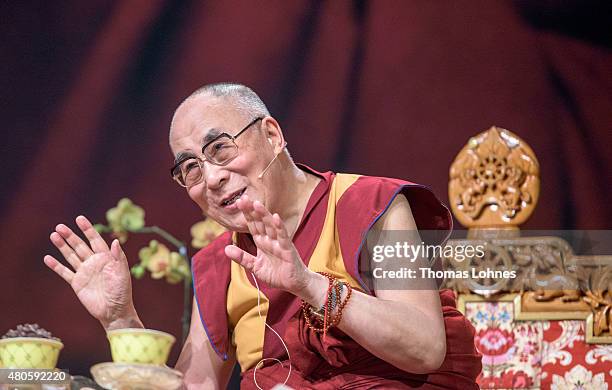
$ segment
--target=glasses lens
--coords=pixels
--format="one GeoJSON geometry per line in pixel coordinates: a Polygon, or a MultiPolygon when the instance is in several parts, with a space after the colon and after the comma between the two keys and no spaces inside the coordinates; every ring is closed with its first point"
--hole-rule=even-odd
{"type": "Polygon", "coordinates": [[[202,176],[202,172],[199,163],[196,159],[190,159],[183,162],[180,166],[178,172],[177,178],[181,184],[187,187],[194,185],[198,183],[202,176]]]}
{"type": "Polygon", "coordinates": [[[234,158],[236,157],[238,148],[232,139],[224,135],[213,141],[209,144],[206,147],[203,151],[203,153],[206,159],[217,165],[222,165],[226,164],[234,158]]]}

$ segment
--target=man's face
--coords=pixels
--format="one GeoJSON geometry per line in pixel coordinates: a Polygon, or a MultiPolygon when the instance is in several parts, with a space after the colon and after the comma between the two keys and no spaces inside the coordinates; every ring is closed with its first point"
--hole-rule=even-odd
{"type": "MultiPolygon", "coordinates": [[[[200,207],[204,214],[233,231],[248,232],[246,221],[234,201],[245,193],[253,200],[259,200],[268,208],[272,208],[274,189],[265,186],[273,186],[272,181],[259,179],[258,176],[274,156],[272,147],[266,140],[265,130],[260,127],[266,124],[259,121],[246,131],[235,141],[238,148],[238,156],[223,167],[204,162],[203,181],[187,189],[188,195],[200,207]]],[[[207,135],[224,132],[231,135],[235,135],[250,122],[255,119],[236,109],[227,99],[201,95],[190,99],[182,104],[177,110],[173,119],[170,137],[170,146],[175,157],[180,153],[188,153],[203,159],[202,146],[207,135]]]]}

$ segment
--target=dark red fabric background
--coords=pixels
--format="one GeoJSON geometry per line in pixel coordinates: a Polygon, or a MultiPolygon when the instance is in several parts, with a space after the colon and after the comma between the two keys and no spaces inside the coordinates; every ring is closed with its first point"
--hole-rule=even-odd
{"type": "MultiPolygon", "coordinates": [[[[428,184],[445,200],[449,165],[469,137],[495,124],[517,133],[533,147],[541,163],[542,187],[540,205],[527,226],[535,228],[609,228],[612,211],[609,199],[612,133],[612,62],[609,7],[603,2],[561,1],[353,1],[116,1],[62,1],[52,2],[3,2],[0,6],[1,112],[3,121],[0,220],[0,248],[2,253],[0,334],[23,322],[37,322],[65,340],[60,366],[84,373],[94,363],[110,359],[102,328],[82,309],[69,287],[42,264],[44,253],[55,253],[47,237],[57,222],[71,223],[80,212],[97,221],[103,221],[105,211],[126,195],[146,209],[148,223],[162,226],[187,240],[189,226],[202,218],[197,209],[167,175],[172,158],[167,145],[168,124],[174,109],[185,96],[204,83],[229,80],[243,82],[258,91],[281,123],[295,160],[317,168],[398,177],[428,184]]],[[[134,282],[136,305],[146,325],[180,335],[181,287],[145,280],[134,282]]],[[[128,242],[128,254],[133,263],[144,238],[128,242]]]]}

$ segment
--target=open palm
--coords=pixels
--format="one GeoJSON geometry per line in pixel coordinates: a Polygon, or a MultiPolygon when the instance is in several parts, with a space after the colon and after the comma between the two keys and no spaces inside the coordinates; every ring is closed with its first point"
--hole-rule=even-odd
{"type": "Polygon", "coordinates": [[[252,201],[246,195],[237,200],[237,205],[244,215],[250,232],[257,247],[257,252],[254,256],[234,245],[227,246],[225,251],[228,256],[254,274],[256,278],[263,281],[272,287],[290,291],[297,291],[304,287],[307,270],[287,232],[283,222],[278,214],[273,215],[258,201],[252,201]]]}
{"type": "Polygon", "coordinates": [[[77,224],[89,241],[89,245],[65,225],[61,224],[56,227],[56,231],[50,235],[50,240],[60,251],[68,263],[72,266],[73,271],[49,254],[44,259],[45,264],[65,280],[72,288],[83,305],[93,317],[97,319],[105,326],[134,312],[132,297],[130,272],[126,257],[117,240],[113,241],[110,248],[104,240],[85,217],[79,216],[76,220],[77,224]]]}

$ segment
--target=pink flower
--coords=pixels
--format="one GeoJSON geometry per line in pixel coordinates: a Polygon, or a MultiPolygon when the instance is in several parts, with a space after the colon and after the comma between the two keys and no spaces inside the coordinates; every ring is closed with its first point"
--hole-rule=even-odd
{"type": "Polygon", "coordinates": [[[483,357],[482,362],[489,365],[498,364],[508,361],[514,352],[514,334],[510,331],[502,330],[498,328],[488,328],[479,331],[476,335],[475,340],[475,344],[478,350],[482,353],[483,357]]]}
{"type": "Polygon", "coordinates": [[[496,374],[493,376],[483,376],[482,374],[478,377],[477,382],[481,389],[495,389],[504,388],[511,389],[518,388],[516,389],[531,388],[534,384],[534,379],[522,370],[515,372],[511,370],[507,370],[496,374]]]}
{"type": "Polygon", "coordinates": [[[508,372],[509,375],[505,376],[502,382],[502,386],[508,388],[529,388],[533,386],[533,380],[528,374],[521,370],[515,372],[508,372]]]}

